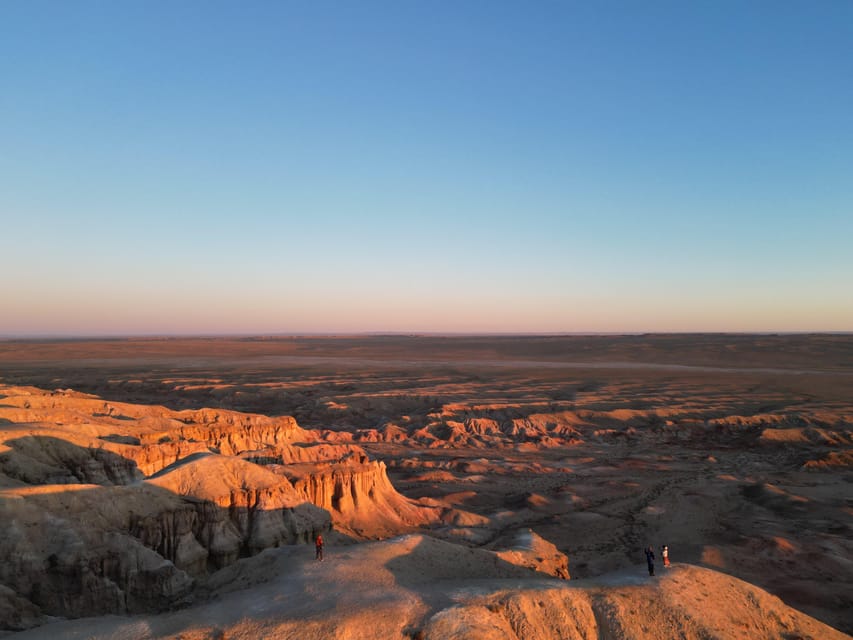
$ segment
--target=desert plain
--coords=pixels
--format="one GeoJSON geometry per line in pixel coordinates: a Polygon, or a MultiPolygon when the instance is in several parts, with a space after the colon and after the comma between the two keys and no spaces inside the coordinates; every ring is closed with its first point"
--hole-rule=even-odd
{"type": "Polygon", "coordinates": [[[847,638],[853,628],[853,335],[686,334],[614,336],[329,336],[0,341],[0,634],[23,638],[689,638],[847,638]],[[657,555],[656,576],[648,576],[643,550],[651,544],[657,555]],[[313,539],[320,533],[326,540],[324,561],[315,561],[313,539]],[[668,545],[673,567],[663,568],[659,548],[668,545]]]}

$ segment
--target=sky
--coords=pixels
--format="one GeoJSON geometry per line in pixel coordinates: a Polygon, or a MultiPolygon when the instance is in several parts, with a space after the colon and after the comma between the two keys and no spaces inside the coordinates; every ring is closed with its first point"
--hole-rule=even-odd
{"type": "Polygon", "coordinates": [[[0,336],[406,332],[536,333],[680,331],[853,331],[853,1],[496,1],[290,2],[1,0],[0,10],[0,336]]]}

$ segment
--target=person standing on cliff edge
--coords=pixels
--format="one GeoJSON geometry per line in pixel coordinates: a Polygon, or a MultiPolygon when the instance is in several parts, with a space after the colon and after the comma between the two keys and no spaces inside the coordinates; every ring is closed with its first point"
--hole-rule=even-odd
{"type": "Polygon", "coordinates": [[[316,560],[321,561],[323,560],[323,552],[324,542],[321,534],[318,534],[315,540],[316,560]]]}
{"type": "Polygon", "coordinates": [[[655,565],[654,567],[655,556],[652,545],[649,545],[645,552],[648,567],[648,571],[650,576],[655,576],[655,565]]]}

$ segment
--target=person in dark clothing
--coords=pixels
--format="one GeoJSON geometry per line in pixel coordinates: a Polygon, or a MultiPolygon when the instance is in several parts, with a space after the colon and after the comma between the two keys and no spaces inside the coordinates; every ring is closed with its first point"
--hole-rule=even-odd
{"type": "Polygon", "coordinates": [[[315,540],[316,560],[323,561],[323,552],[324,542],[321,534],[318,534],[315,540]]]}
{"type": "Polygon", "coordinates": [[[655,573],[655,568],[654,564],[655,560],[655,555],[651,544],[645,551],[647,562],[649,575],[654,577],[655,573]]]}

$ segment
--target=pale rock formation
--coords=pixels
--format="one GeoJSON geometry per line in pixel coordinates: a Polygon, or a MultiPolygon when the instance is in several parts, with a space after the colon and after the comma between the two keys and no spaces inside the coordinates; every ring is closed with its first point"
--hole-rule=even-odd
{"type": "Polygon", "coordinates": [[[307,541],[334,525],[357,537],[385,537],[436,519],[440,509],[416,504],[397,493],[388,479],[384,463],[370,461],[362,448],[348,443],[323,442],[319,434],[301,429],[292,417],[275,418],[216,409],[173,411],[163,407],[110,402],[69,391],[49,392],[29,387],[0,387],[0,519],[4,524],[0,553],[11,560],[0,564],[0,629],[22,628],[44,621],[44,615],[76,616],[160,610],[188,598],[198,578],[267,548],[307,541]]]}
{"type": "Polygon", "coordinates": [[[415,504],[397,492],[388,479],[385,462],[367,461],[361,463],[333,464],[306,474],[302,468],[286,469],[291,476],[295,490],[308,501],[331,512],[335,527],[359,537],[384,537],[400,531],[430,523],[438,519],[439,509],[415,504]]]}
{"type": "Polygon", "coordinates": [[[204,455],[163,472],[148,482],[177,494],[197,500],[198,524],[193,532],[210,553],[213,565],[220,568],[236,560],[242,553],[251,555],[266,548],[299,542],[308,542],[315,533],[326,529],[331,525],[328,512],[308,502],[293,487],[287,478],[244,460],[213,455],[204,455]]]}

